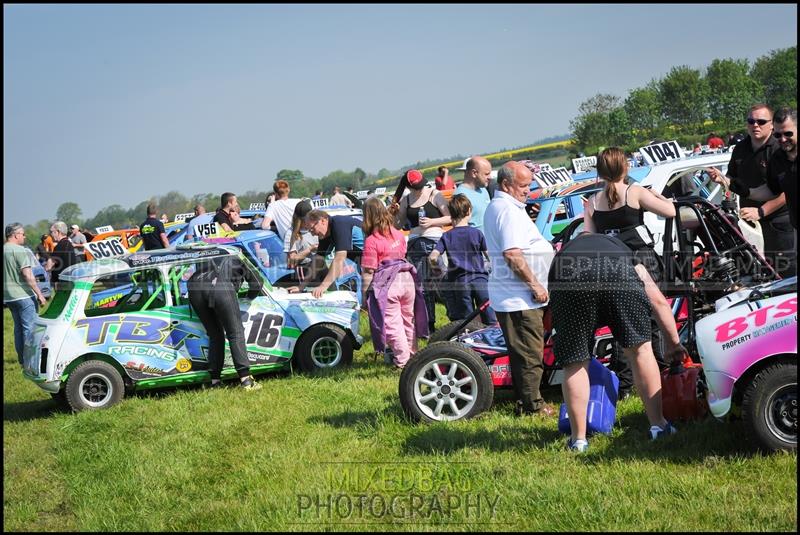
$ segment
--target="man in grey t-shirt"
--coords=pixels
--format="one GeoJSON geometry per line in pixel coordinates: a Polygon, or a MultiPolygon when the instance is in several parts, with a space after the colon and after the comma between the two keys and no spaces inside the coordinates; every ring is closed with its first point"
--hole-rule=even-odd
{"type": "Polygon", "coordinates": [[[3,251],[4,263],[3,277],[4,281],[4,293],[3,302],[11,312],[14,325],[14,341],[19,363],[22,365],[24,347],[30,340],[37,315],[37,304],[45,305],[46,301],[38,286],[32,273],[32,267],[35,260],[30,250],[23,247],[25,240],[25,231],[20,223],[13,223],[5,227],[5,234],[6,240],[3,251]]]}
{"type": "Polygon", "coordinates": [[[71,227],[71,232],[69,238],[73,245],[75,249],[75,253],[79,261],[85,261],[85,246],[87,242],[86,238],[80,230],[79,226],[74,223],[71,227]]]}

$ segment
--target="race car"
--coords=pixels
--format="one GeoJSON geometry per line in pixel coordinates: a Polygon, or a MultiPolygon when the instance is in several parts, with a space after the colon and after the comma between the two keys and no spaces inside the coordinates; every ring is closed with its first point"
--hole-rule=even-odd
{"type": "MultiPolygon", "coordinates": [[[[126,254],[118,258],[90,261],[70,266],[61,273],[59,288],[36,320],[31,344],[24,346],[23,375],[75,411],[107,408],[117,403],[127,394],[147,389],[203,383],[209,381],[207,353],[209,341],[202,324],[188,302],[187,280],[202,264],[223,256],[237,256],[252,272],[259,273],[242,252],[234,247],[190,243],[185,248],[126,254]]],[[[352,292],[330,292],[316,300],[310,293],[292,294],[264,282],[263,294],[253,299],[240,297],[240,309],[244,326],[251,373],[256,374],[295,367],[307,372],[343,367],[352,361],[353,350],[362,344],[359,328],[359,304],[352,292]]],[[[227,348],[223,379],[236,377],[227,348]]],[[[246,294],[247,287],[243,285],[240,295],[246,294]]]]}
{"type": "Polygon", "coordinates": [[[140,232],[138,228],[129,229],[115,230],[98,234],[93,238],[91,242],[87,243],[85,248],[86,260],[92,260],[106,258],[112,258],[127,253],[138,251],[142,246],[140,232]]]}
{"type": "Polygon", "coordinates": [[[746,437],[766,451],[786,450],[795,452],[797,448],[797,276],[744,289],[719,299],[715,304],[715,312],[699,320],[696,326],[698,351],[708,392],[707,398],[710,411],[716,418],[723,419],[739,413],[745,424],[746,437]]]}
{"type": "Polygon", "coordinates": [[[540,195],[533,198],[529,197],[526,206],[527,212],[545,239],[551,240],[572,222],[583,214],[585,200],[591,195],[602,190],[603,185],[592,180],[566,184],[551,190],[545,195],[540,195]]]}
{"type": "MultiPolygon", "coordinates": [[[[202,235],[200,242],[232,245],[241,249],[254,265],[258,267],[266,278],[273,286],[282,287],[297,286],[300,282],[296,268],[287,268],[287,256],[283,249],[285,244],[274,231],[260,229],[264,209],[253,208],[240,212],[243,217],[251,218],[256,230],[221,232],[218,227],[208,224],[200,231],[202,235]]],[[[347,258],[342,274],[334,282],[333,289],[352,291],[361,299],[361,278],[358,264],[347,258]]],[[[330,206],[326,204],[319,207],[332,215],[350,215],[361,220],[363,211],[342,206],[330,206]]],[[[174,245],[196,241],[196,237],[187,235],[191,225],[187,225],[173,236],[174,245]]],[[[330,265],[330,257],[325,262],[330,265]]]]}

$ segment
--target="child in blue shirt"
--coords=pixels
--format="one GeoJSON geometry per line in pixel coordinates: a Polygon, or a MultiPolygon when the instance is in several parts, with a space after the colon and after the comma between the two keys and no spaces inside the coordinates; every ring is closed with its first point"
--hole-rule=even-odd
{"type": "MultiPolygon", "coordinates": [[[[482,232],[475,227],[468,226],[472,213],[472,206],[469,199],[463,194],[454,194],[448,205],[454,228],[444,233],[429,256],[429,261],[433,270],[441,271],[439,264],[440,255],[447,252],[448,270],[443,282],[447,304],[448,318],[452,321],[463,319],[488,300],[488,273],[485,262],[488,257],[486,241],[482,232]]],[[[485,324],[492,324],[496,322],[496,317],[492,307],[487,307],[481,314],[481,321],[485,324]]]]}

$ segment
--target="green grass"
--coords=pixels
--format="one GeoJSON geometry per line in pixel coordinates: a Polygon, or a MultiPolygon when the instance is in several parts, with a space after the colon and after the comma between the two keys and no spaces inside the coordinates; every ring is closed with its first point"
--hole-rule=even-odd
{"type": "MultiPolygon", "coordinates": [[[[262,376],[263,389],[257,391],[184,389],[131,397],[109,410],[71,414],[58,409],[48,396],[22,377],[13,348],[13,326],[7,310],[4,317],[4,531],[424,530],[490,531],[505,530],[564,531],[656,530],[705,531],[797,531],[797,454],[760,455],[743,444],[741,424],[712,421],[681,425],[679,434],[656,444],[644,440],[647,423],[638,398],[620,403],[619,424],[611,436],[592,439],[590,454],[580,457],[566,452],[555,419],[514,418],[510,392],[499,392],[493,409],[477,420],[444,425],[413,425],[403,418],[396,393],[399,374],[370,358],[371,343],[357,354],[352,369],[322,377],[292,375],[262,376]],[[380,504],[395,497],[395,512],[381,514],[380,504]],[[324,506],[329,495],[335,500],[330,510],[307,505],[316,499],[324,506]],[[367,500],[358,513],[359,494],[367,500]]],[[[559,388],[544,390],[546,400],[560,403],[559,388]]]]}

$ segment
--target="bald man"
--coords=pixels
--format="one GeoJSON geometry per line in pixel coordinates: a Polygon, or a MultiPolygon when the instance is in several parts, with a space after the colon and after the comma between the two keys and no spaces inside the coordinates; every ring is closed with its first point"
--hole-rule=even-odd
{"type": "Polygon", "coordinates": [[[491,164],[487,159],[480,156],[473,156],[467,161],[462,184],[457,187],[454,194],[464,194],[470,201],[472,205],[472,216],[469,222],[469,226],[476,227],[483,232],[484,213],[490,202],[490,197],[487,188],[491,174],[492,168],[491,164]]]}
{"type": "Polygon", "coordinates": [[[535,414],[552,415],[553,409],[545,404],[540,392],[540,385],[543,372],[543,310],[548,301],[547,279],[554,252],[553,247],[541,234],[526,212],[525,205],[533,176],[529,168],[515,162],[508,162],[498,173],[498,189],[486,212],[486,223],[484,231],[488,251],[494,267],[489,277],[489,299],[494,309],[508,348],[512,379],[517,399],[517,414],[535,414]]]}

